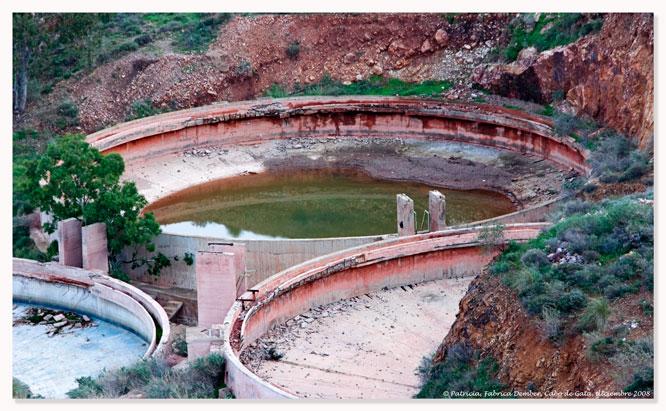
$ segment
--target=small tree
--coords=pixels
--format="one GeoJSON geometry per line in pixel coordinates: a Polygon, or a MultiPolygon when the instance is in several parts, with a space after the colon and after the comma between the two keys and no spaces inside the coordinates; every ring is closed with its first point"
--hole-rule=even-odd
{"type": "MultiPolygon", "coordinates": [[[[117,154],[102,155],[99,151],[88,144],[82,135],[67,135],[57,139],[48,146],[44,154],[31,162],[26,169],[26,194],[32,205],[53,216],[53,223],[45,225],[46,232],[53,232],[58,221],[70,218],[77,218],[85,225],[101,222],[105,223],[107,228],[109,259],[112,267],[116,267],[119,255],[126,246],[143,246],[150,252],[154,251],[153,237],[160,233],[160,228],[152,213],[140,214],[147,202],[143,196],[139,194],[133,182],[120,182],[120,177],[124,170],[123,158],[117,154]]],[[[151,259],[141,260],[139,265],[147,264],[150,272],[154,274],[165,264],[163,255],[159,254],[151,259]]],[[[137,266],[136,252],[129,263],[137,266]]]]}

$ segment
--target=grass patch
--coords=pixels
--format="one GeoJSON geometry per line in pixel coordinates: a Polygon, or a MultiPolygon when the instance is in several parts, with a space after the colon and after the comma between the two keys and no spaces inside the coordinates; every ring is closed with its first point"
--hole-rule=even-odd
{"type": "Polygon", "coordinates": [[[411,83],[393,78],[386,78],[379,76],[373,76],[368,79],[347,84],[331,79],[329,75],[324,75],[323,79],[316,83],[305,85],[296,84],[293,90],[289,91],[277,84],[272,85],[266,92],[265,96],[276,98],[291,96],[336,95],[369,95],[392,96],[416,96],[435,97],[440,96],[442,92],[448,90],[452,87],[452,83],[448,81],[427,81],[419,83],[411,83]]]}

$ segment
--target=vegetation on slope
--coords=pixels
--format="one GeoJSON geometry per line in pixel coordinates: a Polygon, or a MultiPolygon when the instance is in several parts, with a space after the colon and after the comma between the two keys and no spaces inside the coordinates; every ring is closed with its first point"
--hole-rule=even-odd
{"type": "MultiPolygon", "coordinates": [[[[553,225],[534,240],[522,244],[510,243],[489,267],[489,271],[514,291],[528,314],[537,320],[546,338],[558,346],[571,337],[584,336],[587,348],[586,357],[591,361],[610,365],[615,382],[629,392],[651,392],[653,388],[653,340],[651,335],[630,334],[637,326],[636,320],[610,322],[611,317],[623,319],[625,307],[640,305],[643,317],[640,321],[650,321],[653,309],[654,228],[653,223],[652,191],[601,201],[596,203],[573,198],[552,216],[553,225]]],[[[584,138],[592,152],[589,161],[592,168],[592,177],[600,183],[588,183],[583,189],[587,191],[603,189],[605,185],[635,183],[639,178],[651,186],[651,180],[644,178],[653,168],[648,154],[637,149],[629,139],[613,131],[606,130],[584,138]]],[[[488,366],[495,361],[490,357],[482,357],[473,350],[452,346],[443,362],[426,367],[424,383],[419,398],[439,397],[454,390],[484,391],[488,381],[496,377],[496,369],[488,366]],[[477,374],[483,376],[480,383],[475,383],[477,374]],[[457,355],[461,350],[475,355],[457,355]]],[[[484,244],[496,246],[501,226],[484,231],[479,237],[484,244]]],[[[574,129],[583,128],[579,123],[574,129]]]]}
{"type": "Polygon", "coordinates": [[[139,361],[131,366],[109,371],[105,371],[96,378],[84,377],[77,379],[78,387],[66,393],[71,398],[117,398],[127,395],[140,398],[161,399],[173,398],[186,399],[219,398],[219,391],[224,388],[223,378],[224,374],[224,358],[218,354],[210,354],[209,356],[198,358],[184,369],[178,370],[171,368],[162,360],[154,358],[139,361]]]}
{"type": "Polygon", "coordinates": [[[13,67],[14,85],[14,110],[19,113],[23,112],[28,101],[51,92],[56,83],[79,73],[88,72],[100,65],[139,49],[144,49],[149,52],[161,52],[163,47],[157,44],[159,40],[167,40],[176,51],[183,53],[196,53],[205,52],[209,45],[217,36],[220,27],[231,18],[231,14],[208,13],[45,13],[15,13],[13,17],[14,61],[13,67]]]}
{"type": "Polygon", "coordinates": [[[538,21],[535,13],[523,14],[519,19],[514,20],[508,28],[510,40],[507,46],[502,52],[503,56],[509,61],[514,61],[522,49],[529,47],[535,47],[539,52],[572,43],[581,37],[600,30],[603,23],[603,17],[599,15],[587,15],[579,13],[566,13],[540,14],[538,21]]]}
{"type": "Polygon", "coordinates": [[[448,352],[445,360],[434,365],[429,358],[425,359],[419,370],[423,384],[420,391],[416,394],[415,398],[495,398],[507,387],[497,380],[498,364],[492,357],[486,356],[481,358],[479,352],[464,344],[455,344],[448,352]]]}
{"type": "Polygon", "coordinates": [[[266,96],[277,98],[291,96],[334,95],[334,96],[345,95],[411,96],[416,96],[435,97],[452,87],[452,83],[448,81],[438,81],[432,80],[419,83],[411,83],[393,78],[385,78],[381,76],[372,76],[368,79],[345,84],[339,81],[334,80],[328,75],[324,75],[319,82],[306,85],[296,84],[293,90],[289,91],[285,90],[282,86],[275,84],[265,92],[266,96]]]}

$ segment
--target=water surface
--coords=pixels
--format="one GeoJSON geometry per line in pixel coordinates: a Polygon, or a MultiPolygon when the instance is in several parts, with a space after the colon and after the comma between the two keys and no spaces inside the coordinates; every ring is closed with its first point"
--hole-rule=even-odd
{"type": "MultiPolygon", "coordinates": [[[[414,199],[418,230],[428,228],[423,214],[427,207],[428,191],[435,187],[417,183],[374,180],[364,175],[327,171],[310,172],[286,175],[264,174],[235,177],[193,187],[153,203],[147,211],[153,211],[164,232],[187,235],[211,236],[234,239],[317,238],[387,234],[396,231],[396,194],[405,193],[414,199]]],[[[498,193],[478,190],[466,191],[439,189],[446,197],[448,226],[494,217],[513,211],[514,207],[508,198],[498,193]]]]}
{"type": "MultiPolygon", "coordinates": [[[[92,321],[97,327],[75,328],[50,337],[46,334],[50,327],[43,325],[31,325],[23,324],[12,327],[13,341],[13,377],[17,378],[29,386],[33,394],[38,394],[49,399],[65,399],[67,391],[77,387],[76,378],[87,376],[97,377],[103,369],[112,369],[132,364],[143,356],[148,347],[148,343],[132,332],[114,324],[92,317],[92,321]]],[[[21,318],[29,308],[38,306],[14,302],[13,319],[21,318]]]]}

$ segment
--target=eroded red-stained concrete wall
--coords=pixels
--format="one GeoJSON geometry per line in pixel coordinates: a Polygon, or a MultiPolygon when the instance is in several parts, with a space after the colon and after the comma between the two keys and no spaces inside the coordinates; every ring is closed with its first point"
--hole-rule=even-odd
{"type": "Polygon", "coordinates": [[[127,162],[138,161],[144,158],[172,154],[201,145],[226,145],[251,144],[297,137],[318,137],[354,138],[363,137],[455,141],[541,155],[563,168],[573,168],[581,172],[587,172],[584,149],[576,145],[572,139],[552,136],[550,120],[527,114],[484,105],[458,104],[412,99],[384,98],[373,97],[287,99],[274,102],[275,108],[267,110],[267,101],[245,102],[229,105],[214,105],[176,112],[115,127],[89,136],[88,141],[104,152],[121,153],[127,162]]]}

